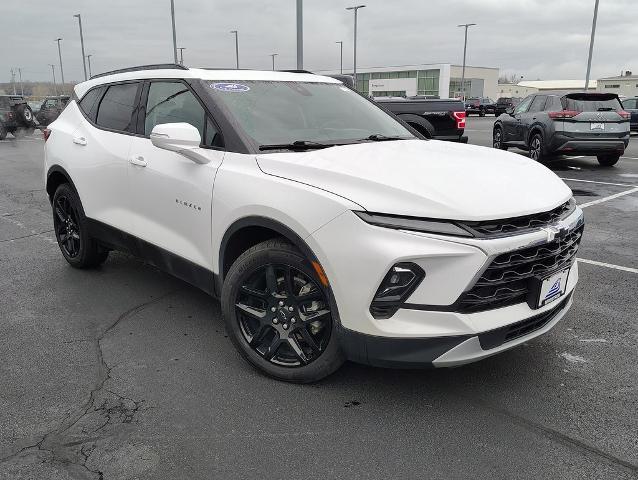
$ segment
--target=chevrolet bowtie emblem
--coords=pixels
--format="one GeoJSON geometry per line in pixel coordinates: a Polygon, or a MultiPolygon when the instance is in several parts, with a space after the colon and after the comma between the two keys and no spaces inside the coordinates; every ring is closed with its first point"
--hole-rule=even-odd
{"type": "Polygon", "coordinates": [[[548,243],[554,241],[554,240],[557,236],[561,236],[562,230],[558,227],[554,226],[550,226],[548,227],[544,227],[540,229],[542,231],[546,233],[547,241],[548,243]]]}

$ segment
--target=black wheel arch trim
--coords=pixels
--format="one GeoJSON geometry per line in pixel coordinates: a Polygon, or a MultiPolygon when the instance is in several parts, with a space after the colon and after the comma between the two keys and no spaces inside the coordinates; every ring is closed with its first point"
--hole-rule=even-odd
{"type": "MultiPolygon", "coordinates": [[[[413,128],[410,124],[414,124],[418,125],[423,128],[427,131],[430,138],[434,138],[436,133],[434,126],[428,120],[421,117],[415,114],[398,114],[397,117],[407,124],[413,128]]],[[[419,134],[423,135],[420,131],[419,134]]]]}
{"type": "Polygon", "coordinates": [[[78,191],[70,175],[64,168],[59,165],[52,165],[47,172],[45,189],[49,198],[49,201],[51,204],[55,191],[49,191],[49,182],[51,177],[55,174],[60,174],[65,177],[67,181],[75,191],[77,193],[78,191]]]}

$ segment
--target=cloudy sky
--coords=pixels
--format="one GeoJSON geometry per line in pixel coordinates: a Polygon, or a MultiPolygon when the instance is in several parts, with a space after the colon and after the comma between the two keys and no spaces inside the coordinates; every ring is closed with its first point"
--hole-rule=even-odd
{"type": "MultiPolygon", "coordinates": [[[[467,64],[498,67],[502,72],[515,73],[529,79],[584,79],[594,0],[363,0],[367,7],[359,11],[358,67],[462,62],[463,32],[456,24],[470,22],[479,24],[470,30],[467,64]]],[[[50,63],[58,64],[56,37],[63,37],[63,64],[67,81],[82,79],[81,53],[76,13],[82,13],[86,53],[92,55],[93,73],[133,65],[173,61],[169,0],[56,0],[47,2],[3,2],[0,29],[4,43],[0,60],[0,81],[9,81],[11,67],[21,67],[25,81],[50,79],[50,63]]],[[[184,57],[186,65],[219,67],[234,66],[234,38],[228,31],[239,29],[240,66],[244,68],[270,69],[270,53],[278,53],[277,68],[295,68],[295,0],[175,0],[178,46],[186,47],[184,57]]],[[[353,0],[304,0],[304,67],[313,70],[339,69],[339,47],[334,41],[344,40],[344,67],[352,66],[352,12],[344,10],[353,0]]],[[[592,71],[593,78],[619,74],[621,70],[638,71],[638,0],[600,0],[597,32],[592,71]]]]}

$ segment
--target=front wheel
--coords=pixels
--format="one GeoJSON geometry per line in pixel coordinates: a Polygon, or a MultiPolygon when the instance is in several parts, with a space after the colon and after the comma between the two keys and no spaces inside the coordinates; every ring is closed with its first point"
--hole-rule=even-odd
{"type": "Polygon", "coordinates": [[[82,269],[96,267],[105,261],[108,255],[108,251],[99,245],[96,240],[90,237],[87,222],[79,196],[69,184],[61,184],[54,193],[52,204],[55,235],[60,249],[65,259],[72,267],[82,269]]]}
{"type": "Polygon", "coordinates": [[[542,135],[539,133],[535,133],[531,139],[529,148],[530,158],[541,163],[545,158],[543,139],[542,135]]]}
{"type": "Polygon", "coordinates": [[[221,300],[226,329],[235,347],[248,362],[267,375],[281,380],[298,383],[307,383],[320,380],[338,369],[344,361],[336,333],[336,315],[330,301],[330,293],[309,261],[294,247],[282,239],[264,241],[244,252],[231,267],[223,285],[221,300]]]}
{"type": "Polygon", "coordinates": [[[620,157],[620,155],[614,154],[610,155],[598,155],[597,158],[598,161],[601,166],[613,166],[619,161],[620,157]]]}

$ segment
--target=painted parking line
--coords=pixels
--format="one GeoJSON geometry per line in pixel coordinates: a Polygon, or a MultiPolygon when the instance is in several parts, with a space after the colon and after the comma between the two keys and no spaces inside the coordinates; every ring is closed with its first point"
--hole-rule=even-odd
{"type": "Polygon", "coordinates": [[[565,181],[571,181],[578,182],[591,183],[598,184],[615,186],[632,187],[636,187],[636,185],[630,184],[620,183],[616,183],[604,182],[579,179],[568,178],[558,177],[565,181]]]}
{"type": "Polygon", "coordinates": [[[598,199],[593,201],[584,203],[579,205],[580,208],[585,208],[605,202],[611,200],[627,195],[638,192],[638,186],[629,190],[598,199]]]}
{"type": "Polygon", "coordinates": [[[623,156],[619,158],[624,159],[638,160],[638,157],[631,157],[627,156],[623,156]]]}
{"type": "Polygon", "coordinates": [[[584,263],[599,266],[605,267],[609,268],[638,274],[638,269],[634,268],[621,266],[592,260],[580,258],[576,258],[579,263],[584,263]]]}

